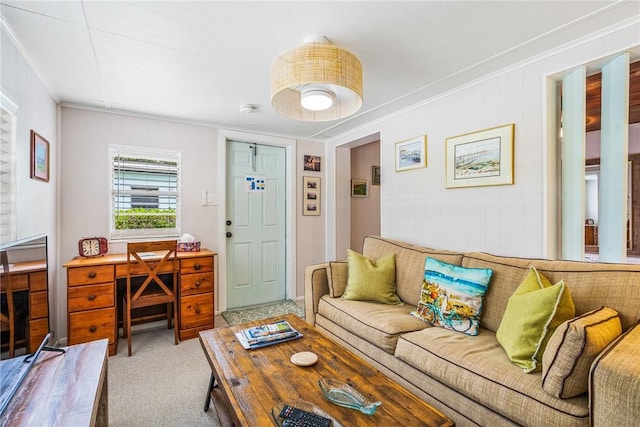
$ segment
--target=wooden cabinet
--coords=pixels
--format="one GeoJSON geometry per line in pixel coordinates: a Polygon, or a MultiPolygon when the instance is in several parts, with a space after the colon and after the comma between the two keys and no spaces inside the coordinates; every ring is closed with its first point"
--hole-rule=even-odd
{"type": "MultiPolygon", "coordinates": [[[[117,353],[118,320],[117,280],[125,278],[127,274],[126,254],[109,254],[103,257],[91,258],[76,257],[63,265],[67,268],[68,337],[69,345],[73,345],[103,338],[109,339],[109,356],[117,353]]],[[[179,267],[178,282],[178,315],[179,339],[183,340],[197,337],[199,331],[214,328],[214,290],[215,286],[214,273],[214,252],[205,249],[197,252],[178,252],[179,267]]],[[[144,275],[145,271],[133,269],[137,274],[144,275]]]]}
{"type": "Polygon", "coordinates": [[[214,284],[213,257],[197,257],[180,260],[179,312],[179,323],[180,327],[179,336],[180,340],[198,337],[198,332],[205,329],[210,329],[214,327],[214,284]]]}
{"type": "MultiPolygon", "coordinates": [[[[11,278],[12,288],[14,292],[24,290],[28,290],[28,320],[28,342],[27,351],[32,352],[36,350],[46,335],[49,331],[49,322],[48,285],[47,270],[43,269],[20,273],[11,273],[11,278]]],[[[19,263],[14,266],[15,270],[19,270],[21,266],[19,263]]]]}
{"type": "Polygon", "coordinates": [[[101,339],[107,339],[109,346],[109,355],[115,355],[117,351],[117,331],[115,269],[115,265],[67,266],[67,296],[68,318],[68,345],[73,345],[101,339]]]}

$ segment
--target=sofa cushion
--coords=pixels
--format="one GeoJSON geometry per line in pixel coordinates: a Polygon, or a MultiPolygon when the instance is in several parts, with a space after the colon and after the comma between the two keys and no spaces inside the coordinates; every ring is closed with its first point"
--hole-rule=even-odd
{"type": "Polygon", "coordinates": [[[366,236],[363,245],[363,255],[373,259],[377,259],[392,252],[396,254],[396,293],[402,301],[411,305],[415,308],[420,299],[420,294],[424,272],[424,265],[426,257],[430,256],[441,261],[456,265],[460,265],[463,255],[457,252],[427,248],[376,236],[366,236]]]}
{"type": "Polygon", "coordinates": [[[348,263],[345,261],[335,261],[327,263],[327,279],[329,291],[331,297],[341,297],[347,284],[348,272],[348,263]]]}
{"type": "Polygon", "coordinates": [[[493,272],[489,269],[479,268],[466,268],[446,263],[427,257],[425,264],[425,270],[420,302],[411,314],[433,325],[465,333],[469,335],[477,335],[480,315],[482,308],[482,301],[493,272]]]}
{"type": "Polygon", "coordinates": [[[395,293],[395,254],[392,253],[376,260],[372,260],[352,250],[348,250],[348,273],[347,284],[341,298],[349,300],[372,301],[388,304],[403,304],[395,293]]]}
{"type": "Polygon", "coordinates": [[[563,322],[575,316],[575,309],[567,287],[563,280],[553,285],[532,266],[528,274],[510,298],[504,316],[496,333],[497,340],[502,345],[511,361],[528,373],[541,369],[542,356],[547,342],[557,327],[563,322]]]}
{"type": "Polygon", "coordinates": [[[410,315],[411,306],[405,305],[395,305],[379,304],[363,301],[354,301],[330,297],[326,295],[321,298],[318,308],[318,314],[339,325],[346,330],[393,355],[398,337],[404,333],[423,329],[429,326],[426,323],[410,315]]]}
{"type": "Polygon", "coordinates": [[[468,397],[522,425],[588,425],[589,410],[587,396],[582,396],[570,399],[557,399],[544,392],[541,385],[541,373],[523,374],[522,370],[511,363],[498,343],[493,332],[481,328],[477,337],[453,333],[445,329],[432,327],[420,331],[408,333],[399,338],[395,354],[398,358],[458,392],[468,397]],[[568,419],[573,419],[574,423],[567,423],[568,419]]]}
{"type": "Polygon", "coordinates": [[[606,307],[602,308],[589,312],[565,322],[558,327],[547,344],[542,361],[543,389],[552,396],[566,398],[577,396],[588,391],[589,371],[594,360],[605,347],[622,333],[619,316],[616,311],[606,307]]]}

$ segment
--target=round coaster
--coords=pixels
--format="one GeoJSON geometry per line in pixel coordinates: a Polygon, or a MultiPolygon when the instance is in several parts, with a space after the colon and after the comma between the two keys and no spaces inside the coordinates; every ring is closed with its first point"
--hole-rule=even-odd
{"type": "Polygon", "coordinates": [[[317,362],[318,358],[316,354],[311,352],[300,352],[292,355],[291,358],[292,363],[298,366],[311,366],[317,362]]]}

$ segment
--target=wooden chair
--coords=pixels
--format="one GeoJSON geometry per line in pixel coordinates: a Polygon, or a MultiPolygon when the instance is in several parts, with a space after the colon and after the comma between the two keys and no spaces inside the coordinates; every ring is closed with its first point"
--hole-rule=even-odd
{"type": "Polygon", "coordinates": [[[139,308],[167,304],[167,328],[174,327],[174,343],[178,345],[177,304],[177,284],[178,262],[176,254],[177,244],[176,240],[163,241],[132,243],[127,244],[127,265],[128,269],[127,276],[126,290],[123,300],[123,335],[128,338],[128,356],[131,356],[131,332],[132,310],[139,308]],[[140,287],[136,289],[132,289],[132,277],[148,275],[140,287]],[[160,261],[155,257],[151,259],[147,259],[142,255],[146,252],[165,252],[160,261]],[[160,272],[164,274],[171,274],[172,283],[168,284],[159,276],[160,272]]]}
{"type": "Polygon", "coordinates": [[[0,313],[0,331],[9,331],[9,357],[12,358],[15,356],[15,309],[13,297],[7,252],[3,250],[4,251],[0,251],[0,263],[2,266],[2,273],[0,277],[0,289],[1,293],[6,293],[7,305],[7,314],[0,313]]]}

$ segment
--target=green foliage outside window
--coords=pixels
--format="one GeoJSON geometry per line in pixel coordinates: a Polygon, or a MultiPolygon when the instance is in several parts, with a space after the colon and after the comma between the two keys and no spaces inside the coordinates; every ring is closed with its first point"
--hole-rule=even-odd
{"type": "Polygon", "coordinates": [[[176,228],[176,214],[175,209],[157,209],[135,208],[134,209],[120,210],[115,217],[115,226],[116,230],[143,229],[176,228]]]}

